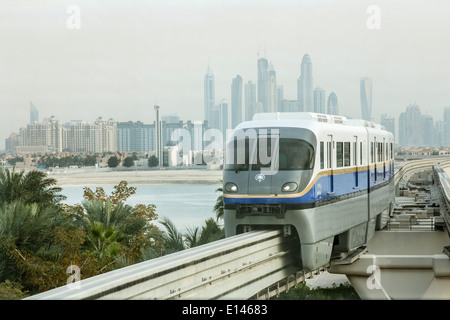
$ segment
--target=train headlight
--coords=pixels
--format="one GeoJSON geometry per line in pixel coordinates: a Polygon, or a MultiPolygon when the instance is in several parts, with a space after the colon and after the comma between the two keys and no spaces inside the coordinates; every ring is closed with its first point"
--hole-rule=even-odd
{"type": "Polygon", "coordinates": [[[238,190],[238,188],[236,184],[231,182],[227,182],[229,183],[226,183],[225,188],[226,191],[232,193],[236,193],[238,190]]]}
{"type": "Polygon", "coordinates": [[[281,190],[283,191],[281,192],[292,192],[296,190],[297,190],[298,187],[297,183],[293,182],[288,182],[283,185],[281,190]]]}

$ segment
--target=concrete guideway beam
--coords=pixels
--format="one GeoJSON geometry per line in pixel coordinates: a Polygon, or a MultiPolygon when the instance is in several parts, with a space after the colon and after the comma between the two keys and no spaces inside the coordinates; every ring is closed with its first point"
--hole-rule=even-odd
{"type": "Polygon", "coordinates": [[[349,280],[361,299],[368,299],[372,300],[377,299],[437,299],[442,300],[450,299],[450,261],[446,255],[378,255],[366,254],[353,264],[332,266],[330,272],[346,274],[349,280]]]}
{"type": "Polygon", "coordinates": [[[332,265],[328,272],[346,275],[361,299],[375,300],[380,299],[436,299],[440,300],[450,299],[450,258],[442,253],[442,248],[450,243],[446,232],[403,231],[399,232],[387,231],[379,231],[368,244],[368,252],[352,264],[342,265],[332,265]]]}

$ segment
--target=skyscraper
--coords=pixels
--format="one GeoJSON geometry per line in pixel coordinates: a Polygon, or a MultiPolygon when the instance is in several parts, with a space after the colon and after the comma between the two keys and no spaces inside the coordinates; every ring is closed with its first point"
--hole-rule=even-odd
{"type": "Polygon", "coordinates": [[[226,133],[227,129],[230,129],[229,124],[229,113],[228,102],[226,99],[222,99],[219,105],[221,116],[221,129],[224,139],[226,139],[226,133]]]}
{"type": "Polygon", "coordinates": [[[333,115],[339,115],[338,100],[336,94],[333,92],[331,92],[328,98],[327,105],[327,113],[333,115]]]}
{"type": "Polygon", "coordinates": [[[442,139],[443,145],[449,147],[450,145],[450,107],[446,107],[444,108],[443,117],[443,130],[442,139]]]}
{"type": "Polygon", "coordinates": [[[258,78],[257,83],[257,102],[262,104],[262,111],[267,112],[269,108],[268,94],[269,88],[269,66],[267,58],[259,58],[257,66],[258,75],[257,73],[258,78]]]}
{"type": "Polygon", "coordinates": [[[276,112],[278,111],[277,100],[277,91],[278,89],[276,77],[276,73],[272,65],[270,65],[270,69],[268,71],[268,86],[267,99],[268,103],[267,108],[267,112],[276,112]]]}
{"type": "Polygon", "coordinates": [[[313,81],[312,64],[309,54],[304,54],[301,65],[301,74],[297,82],[298,111],[312,112],[314,110],[313,99],[313,81]]]}
{"type": "Polygon", "coordinates": [[[325,105],[325,92],[322,88],[318,87],[316,87],[316,88],[314,91],[314,112],[319,113],[326,113],[325,105]]]}
{"type": "Polygon", "coordinates": [[[214,76],[210,67],[208,66],[207,72],[204,77],[204,116],[209,125],[212,123],[213,119],[212,120],[212,115],[215,104],[215,81],[214,76]]]}
{"type": "Polygon", "coordinates": [[[387,115],[388,114],[382,114],[380,118],[380,124],[383,125],[386,129],[388,131],[392,133],[394,137],[394,141],[396,141],[395,124],[395,118],[387,115]]]}
{"type": "Polygon", "coordinates": [[[30,103],[30,124],[34,123],[35,122],[39,122],[39,112],[37,108],[35,106],[31,100],[30,103]]]}
{"type": "Polygon", "coordinates": [[[362,77],[360,83],[360,89],[361,109],[362,119],[369,121],[372,121],[371,117],[372,117],[371,113],[372,109],[372,79],[368,77],[362,77]]]}
{"type": "Polygon", "coordinates": [[[400,114],[399,121],[399,144],[404,147],[419,146],[423,145],[422,136],[422,118],[420,109],[417,104],[408,105],[406,111],[400,114]]]}
{"type": "Polygon", "coordinates": [[[244,87],[245,103],[245,120],[248,121],[252,119],[254,114],[256,113],[257,102],[256,97],[256,84],[249,80],[248,83],[246,83],[244,87]]]}
{"type": "Polygon", "coordinates": [[[155,114],[155,144],[156,158],[157,156],[159,162],[159,166],[163,166],[163,156],[162,127],[162,123],[160,119],[160,116],[159,111],[160,107],[156,105],[154,106],[155,114]]]}
{"type": "Polygon", "coordinates": [[[235,128],[238,124],[242,122],[242,89],[243,87],[242,82],[242,78],[239,74],[232,80],[231,93],[231,122],[232,128],[235,128]]]}
{"type": "Polygon", "coordinates": [[[430,115],[422,115],[421,118],[422,139],[422,142],[423,146],[427,146],[430,147],[435,145],[435,129],[433,117],[430,115]]]}

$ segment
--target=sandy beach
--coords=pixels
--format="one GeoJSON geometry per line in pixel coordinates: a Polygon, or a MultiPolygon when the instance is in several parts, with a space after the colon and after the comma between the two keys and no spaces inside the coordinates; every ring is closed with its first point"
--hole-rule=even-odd
{"type": "Polygon", "coordinates": [[[113,186],[118,184],[123,180],[127,181],[129,186],[138,185],[161,184],[172,184],[176,183],[183,184],[213,184],[220,185],[223,174],[221,170],[169,170],[125,171],[104,171],[92,169],[88,170],[63,170],[49,173],[49,177],[56,179],[59,186],[113,186]]]}

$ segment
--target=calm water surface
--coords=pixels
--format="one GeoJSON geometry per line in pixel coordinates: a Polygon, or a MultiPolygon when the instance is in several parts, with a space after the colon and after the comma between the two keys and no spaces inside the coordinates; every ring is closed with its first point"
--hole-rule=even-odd
{"type": "MultiPolygon", "coordinates": [[[[213,208],[217,198],[221,194],[215,190],[221,185],[201,185],[175,184],[173,185],[136,185],[136,193],[127,200],[127,203],[131,205],[140,204],[155,204],[157,213],[159,218],[166,217],[170,219],[180,231],[184,231],[188,227],[202,226],[205,220],[209,218],[216,218],[213,212],[213,208]]],[[[63,202],[71,205],[79,203],[83,200],[83,187],[64,187],[61,193],[68,198],[63,202]]],[[[106,194],[110,195],[113,190],[113,186],[107,186],[103,188],[106,194]]],[[[90,188],[95,191],[95,186],[90,188]]],[[[158,227],[162,225],[157,223],[158,227]]]]}

